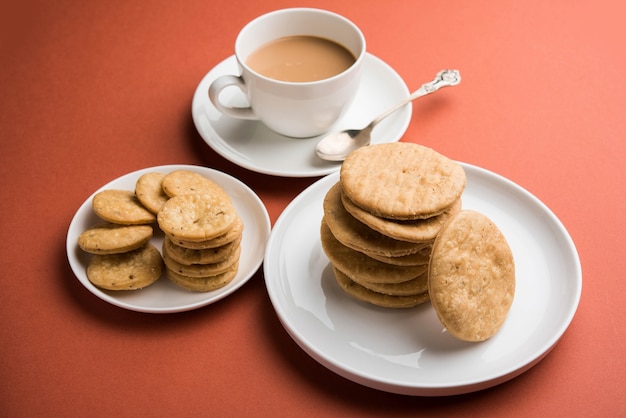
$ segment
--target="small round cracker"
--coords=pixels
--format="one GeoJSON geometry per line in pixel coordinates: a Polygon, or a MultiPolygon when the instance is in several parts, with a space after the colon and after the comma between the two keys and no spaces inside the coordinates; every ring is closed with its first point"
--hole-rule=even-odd
{"type": "Polygon", "coordinates": [[[108,189],[97,193],[92,200],[92,206],[96,215],[102,219],[112,223],[128,225],[139,224],[148,224],[154,222],[156,218],[155,214],[151,212],[142,205],[133,191],[112,189],[108,189]]]}
{"type": "Polygon", "coordinates": [[[352,152],[344,161],[340,170],[340,178],[346,196],[359,207],[377,216],[390,219],[409,220],[429,218],[445,211],[461,196],[466,184],[466,175],[461,165],[429,148],[414,143],[402,142],[369,145],[352,152]]]}
{"type": "Polygon", "coordinates": [[[188,241],[171,236],[167,236],[174,244],[189,249],[198,250],[211,249],[223,246],[236,240],[242,238],[244,226],[243,222],[239,216],[238,216],[233,225],[226,233],[217,237],[203,241],[188,241]]]}
{"type": "Polygon", "coordinates": [[[192,264],[188,265],[182,264],[172,259],[165,250],[163,254],[163,260],[168,269],[182,275],[189,277],[206,277],[221,274],[229,270],[233,264],[238,263],[240,255],[240,247],[237,247],[233,253],[228,257],[220,262],[209,264],[192,264]]]}
{"type": "Polygon", "coordinates": [[[94,255],[89,262],[87,268],[87,276],[90,282],[100,288],[110,290],[134,290],[143,288],[150,285],[160,278],[163,268],[163,260],[158,250],[152,244],[148,243],[144,247],[125,253],[106,255],[94,255]]]}
{"type": "Polygon", "coordinates": [[[428,272],[425,271],[413,279],[399,283],[374,283],[361,280],[359,277],[354,277],[342,272],[344,274],[349,278],[358,284],[366,288],[375,292],[395,296],[407,296],[420,295],[428,291],[428,272]]]}
{"type": "Polygon", "coordinates": [[[162,207],[158,214],[157,219],[160,228],[167,234],[178,239],[195,242],[209,240],[224,234],[232,227],[238,217],[235,209],[229,200],[223,198],[221,194],[214,193],[212,194],[194,194],[180,195],[169,199],[162,207]]]}
{"type": "Polygon", "coordinates": [[[165,236],[163,243],[163,254],[167,254],[171,259],[181,264],[187,265],[198,264],[211,264],[223,261],[233,254],[234,251],[240,246],[241,236],[230,243],[218,247],[206,249],[198,249],[200,250],[186,248],[175,244],[168,236],[165,236]]]}
{"type": "Polygon", "coordinates": [[[343,193],[341,197],[344,208],[355,218],[366,225],[382,234],[398,240],[420,243],[434,240],[441,228],[449,218],[451,216],[459,212],[462,208],[462,203],[460,198],[455,201],[450,207],[440,214],[426,219],[410,220],[404,221],[387,219],[376,216],[362,209],[356,205],[343,193]]]}
{"type": "Polygon", "coordinates": [[[219,289],[227,285],[236,277],[238,270],[238,263],[234,263],[226,272],[214,276],[200,277],[192,277],[186,276],[166,268],[166,275],[171,282],[184,289],[196,292],[207,292],[219,289]]]}
{"type": "Polygon", "coordinates": [[[163,179],[161,184],[164,192],[170,197],[180,196],[186,194],[221,194],[224,199],[228,199],[226,192],[216,183],[203,175],[190,170],[180,169],[168,173],[163,179]]]}
{"type": "Polygon", "coordinates": [[[430,254],[432,250],[432,243],[428,244],[423,244],[423,248],[414,254],[410,254],[403,256],[392,257],[382,256],[375,254],[364,252],[364,254],[376,260],[380,261],[384,263],[391,264],[399,266],[413,266],[428,265],[430,258],[430,254]]]}
{"type": "Polygon", "coordinates": [[[504,235],[488,217],[476,211],[464,210],[453,216],[442,229],[434,243],[429,269],[429,291],[433,307],[445,328],[454,336],[464,341],[482,341],[491,337],[500,329],[506,318],[513,301],[515,290],[515,269],[513,255],[504,235]]]}
{"type": "Polygon", "coordinates": [[[344,207],[341,200],[341,183],[339,181],[331,187],[325,196],[323,203],[324,214],[328,226],[337,240],[343,244],[355,250],[366,253],[389,257],[397,257],[418,252],[423,246],[423,245],[391,238],[372,229],[352,216],[344,207]]]}
{"type": "Polygon", "coordinates": [[[414,266],[400,266],[384,263],[352,249],[344,245],[335,238],[323,218],[320,230],[322,247],[332,264],[342,271],[353,277],[359,277],[364,281],[376,283],[398,283],[410,280],[416,277],[428,269],[428,265],[414,266]]]}
{"type": "Polygon", "coordinates": [[[149,225],[123,225],[107,223],[101,223],[86,230],[79,236],[77,241],[79,246],[83,251],[94,254],[114,254],[128,252],[144,246],[153,237],[153,228],[149,225]]]}
{"type": "Polygon", "coordinates": [[[162,181],[165,176],[165,174],[157,172],[149,172],[140,176],[135,185],[135,193],[138,199],[142,204],[144,206],[153,213],[157,214],[161,207],[170,198],[164,191],[162,187],[162,181]]]}
{"type": "Polygon", "coordinates": [[[337,282],[341,289],[349,295],[360,301],[387,308],[408,308],[416,306],[429,300],[428,292],[416,295],[402,296],[397,296],[376,292],[366,288],[352,280],[338,269],[334,268],[334,274],[337,282]]]}

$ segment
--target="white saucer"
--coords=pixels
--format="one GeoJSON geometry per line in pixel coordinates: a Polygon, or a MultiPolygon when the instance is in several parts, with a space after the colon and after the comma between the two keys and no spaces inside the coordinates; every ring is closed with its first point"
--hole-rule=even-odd
{"type": "MultiPolygon", "coordinates": [[[[195,92],[192,104],[192,116],[197,130],[206,143],[221,156],[240,166],[259,173],[287,177],[306,177],[323,176],[339,169],[340,163],[321,161],[315,154],[314,149],[321,136],[303,139],[296,139],[283,136],[270,130],[258,121],[246,121],[224,116],[213,106],[208,97],[210,83],[223,74],[240,74],[235,57],[231,56],[216,66],[202,79],[195,92]]],[[[371,54],[366,54],[361,85],[353,104],[346,114],[336,125],[333,130],[364,127],[376,116],[407,97],[409,92],[402,78],[387,64],[371,54]]],[[[386,118],[373,132],[372,143],[384,143],[398,141],[407,129],[412,115],[412,105],[408,105],[386,118]]],[[[246,103],[242,93],[236,88],[224,90],[222,96],[225,102],[240,106],[246,103]]]]}
{"type": "Polygon", "coordinates": [[[292,201],[277,220],[270,236],[263,265],[267,290],[278,317],[291,337],[315,360],[341,376],[368,387],[399,394],[437,396],[467,393],[496,385],[518,376],[541,360],[554,346],[568,327],[578,306],[582,287],[582,273],[577,251],[568,233],[557,217],[538,199],[516,184],[496,174],[474,166],[463,164],[467,177],[467,187],[463,195],[463,207],[480,211],[491,218],[504,234],[514,254],[517,278],[515,299],[504,325],[494,337],[482,343],[468,343],[456,339],[444,330],[429,302],[412,309],[386,309],[363,303],[349,297],[337,286],[329,261],[321,247],[319,232],[325,194],[339,178],[339,173],[334,173],[317,181],[292,201]]]}
{"type": "MultiPolygon", "coordinates": [[[[169,313],[186,311],[199,308],[218,301],[234,292],[246,283],[258,269],[262,261],[271,226],[268,212],[259,197],[247,186],[238,180],[224,173],[204,167],[184,165],[169,165],[148,168],[127,174],[112,181],[93,193],[79,208],[69,226],[66,243],[68,260],[74,273],[84,287],[96,296],[114,305],[130,310],[151,313],[169,313]],[[164,174],[179,169],[184,169],[197,172],[213,180],[226,190],[245,226],[242,238],[239,270],[235,278],[227,285],[215,291],[202,293],[187,291],[173,284],[164,274],[157,282],[143,289],[130,291],[109,291],[98,288],[89,281],[86,275],[86,268],[91,256],[80,249],[77,244],[78,236],[89,227],[99,221],[92,209],[92,198],[98,192],[105,189],[115,189],[133,190],[137,179],[144,173],[156,171],[164,174]]],[[[156,226],[151,243],[161,250],[163,234],[156,226]]]]}

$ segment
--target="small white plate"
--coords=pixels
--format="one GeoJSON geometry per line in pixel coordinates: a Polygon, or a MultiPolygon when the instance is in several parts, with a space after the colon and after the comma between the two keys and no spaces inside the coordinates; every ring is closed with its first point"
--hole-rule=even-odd
{"type": "MultiPolygon", "coordinates": [[[[167,165],[148,168],[127,174],[112,181],[93,193],[79,208],[69,226],[66,243],[68,260],[74,273],[81,283],[92,293],[101,299],[119,307],[135,311],[151,313],[170,313],[192,310],[211,304],[233,293],[247,282],[261,265],[271,226],[268,212],[260,199],[250,188],[240,181],[224,173],[204,167],[184,165],[167,165]],[[242,237],[239,270],[235,278],[223,288],[210,292],[191,292],[174,285],[164,274],[157,282],[143,289],[130,291],[109,291],[98,288],[89,281],[86,275],[86,268],[91,256],[80,249],[77,244],[78,235],[100,220],[92,210],[92,199],[95,194],[104,189],[117,189],[134,190],[137,179],[143,174],[149,172],[160,172],[165,174],[178,169],[186,169],[202,174],[219,184],[229,195],[244,224],[244,229],[242,237]]],[[[161,250],[163,234],[156,225],[151,243],[161,250]]]]}
{"type": "Polygon", "coordinates": [[[515,258],[517,283],[515,299],[504,325],[494,337],[482,343],[461,342],[445,331],[429,302],[412,309],[386,309],[359,302],[349,297],[336,285],[330,264],[321,247],[319,232],[324,195],[339,178],[339,173],[334,173],[317,181],[292,201],[276,222],[268,243],[264,264],[266,286],[272,303],[284,327],[301,348],[323,365],[341,376],[368,387],[399,394],[437,396],[467,393],[496,385],[515,377],[539,362],[554,346],[568,327],[577,309],[582,287],[582,273],[576,248],[568,233],[557,217],[538,199],[515,183],[489,171],[463,163],[467,176],[467,186],[463,196],[463,207],[480,211],[490,217],[506,236],[515,258]]]}
{"type": "MultiPolygon", "coordinates": [[[[339,169],[340,163],[323,161],[315,155],[315,146],[322,136],[300,139],[285,137],[270,130],[258,121],[249,121],[236,119],[222,115],[209,100],[208,89],[213,80],[222,75],[229,74],[240,74],[235,57],[231,56],[216,66],[202,79],[195,92],[192,104],[192,116],[197,130],[206,143],[216,152],[232,162],[249,170],[265,174],[287,177],[314,177],[328,174],[339,169]]],[[[402,78],[387,64],[371,54],[366,54],[360,88],[350,109],[332,130],[363,127],[381,113],[407,97],[409,92],[402,78]]],[[[400,139],[408,127],[412,113],[412,105],[408,104],[381,122],[373,132],[372,143],[381,143],[394,142],[400,139]]],[[[234,106],[246,106],[245,96],[236,88],[230,88],[223,91],[221,96],[224,101],[234,106]]]]}

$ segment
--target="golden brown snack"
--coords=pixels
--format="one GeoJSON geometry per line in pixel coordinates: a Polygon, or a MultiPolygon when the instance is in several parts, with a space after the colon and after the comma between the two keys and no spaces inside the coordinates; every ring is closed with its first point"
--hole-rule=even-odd
{"type": "Polygon", "coordinates": [[[163,262],[160,253],[152,244],[149,243],[143,247],[126,253],[106,255],[94,255],[89,262],[87,269],[87,276],[90,282],[100,288],[110,290],[134,290],[143,288],[150,285],[160,278],[163,268],[163,262]]]}
{"type": "Polygon", "coordinates": [[[348,294],[360,301],[387,308],[408,308],[416,306],[429,300],[428,292],[416,295],[404,296],[395,296],[381,293],[370,290],[355,282],[339,270],[335,268],[334,270],[335,278],[340,287],[348,294]]]}
{"type": "Polygon", "coordinates": [[[182,247],[173,243],[169,237],[165,236],[163,243],[163,254],[167,254],[171,259],[181,264],[187,265],[196,264],[210,264],[223,261],[233,254],[236,249],[239,248],[241,240],[241,236],[233,241],[222,246],[218,247],[198,250],[182,247]]]}
{"type": "Polygon", "coordinates": [[[355,282],[368,289],[376,292],[396,296],[407,296],[420,295],[428,291],[428,270],[420,274],[415,278],[401,283],[374,283],[360,280],[360,277],[352,277],[345,273],[341,272],[355,282]]]}
{"type": "Polygon", "coordinates": [[[391,264],[399,266],[414,266],[427,265],[429,262],[430,256],[432,249],[432,243],[426,243],[428,244],[423,244],[423,248],[416,253],[403,256],[391,257],[382,256],[375,254],[364,252],[364,254],[376,260],[380,261],[384,263],[391,264]]]}
{"type": "Polygon", "coordinates": [[[100,223],[84,231],[78,238],[78,245],[83,251],[94,254],[116,254],[131,251],[141,247],[148,243],[153,235],[153,228],[149,225],[123,225],[107,223],[100,223]]]}
{"type": "Polygon", "coordinates": [[[157,214],[161,207],[170,198],[164,191],[162,187],[162,181],[166,174],[155,172],[149,172],[140,176],[135,185],[135,193],[141,204],[153,213],[157,214]]]}
{"type": "Polygon", "coordinates": [[[429,269],[427,265],[413,266],[400,266],[384,263],[352,249],[340,243],[334,236],[323,218],[320,230],[322,247],[324,251],[334,266],[351,277],[359,277],[361,281],[377,283],[398,283],[407,281],[413,279],[429,269]]]}
{"type": "Polygon", "coordinates": [[[334,186],[330,188],[326,195],[323,203],[324,213],[324,217],[329,228],[336,239],[346,246],[360,252],[388,257],[396,257],[414,254],[424,247],[423,245],[391,238],[372,229],[352,216],[344,207],[341,200],[341,183],[337,182],[334,186]]]}
{"type": "Polygon", "coordinates": [[[206,277],[221,274],[229,270],[233,264],[238,263],[240,255],[240,247],[237,247],[233,253],[228,257],[220,262],[209,264],[192,264],[188,265],[182,264],[174,260],[170,257],[168,252],[164,251],[163,256],[164,262],[168,269],[182,275],[189,277],[206,277]]]}
{"type": "Polygon", "coordinates": [[[206,241],[227,233],[233,226],[238,216],[229,199],[224,199],[223,195],[218,193],[210,194],[189,194],[176,196],[168,200],[162,207],[157,216],[159,227],[168,235],[176,239],[194,242],[206,241]]]}
{"type": "Polygon", "coordinates": [[[376,216],[399,220],[411,220],[429,218],[443,212],[459,199],[466,185],[466,175],[461,165],[429,148],[414,143],[397,142],[393,143],[377,144],[361,148],[351,153],[343,162],[340,172],[340,178],[345,194],[354,204],[376,216]]]}
{"type": "Polygon", "coordinates": [[[240,217],[238,216],[234,223],[233,227],[224,234],[208,240],[202,241],[195,241],[197,242],[183,240],[172,236],[167,236],[174,244],[185,248],[197,250],[217,248],[242,238],[242,236],[244,225],[240,217]]]}
{"type": "Polygon", "coordinates": [[[95,214],[102,219],[112,223],[128,225],[147,224],[154,222],[157,217],[142,205],[137,198],[134,192],[126,190],[107,189],[97,193],[93,198],[92,205],[95,214]]]}
{"type": "Polygon", "coordinates": [[[373,229],[385,235],[398,240],[420,243],[433,241],[441,228],[451,215],[459,212],[463,206],[460,198],[455,201],[450,207],[440,214],[426,219],[410,220],[403,221],[387,219],[376,216],[362,209],[356,205],[342,193],[342,203],[345,209],[356,219],[373,229]]]}
{"type": "Polygon", "coordinates": [[[162,186],[163,190],[169,197],[173,197],[188,194],[220,194],[224,199],[228,200],[229,198],[227,194],[218,184],[206,177],[198,173],[188,170],[181,169],[170,172],[162,179],[162,186]]]}
{"type": "Polygon", "coordinates": [[[482,341],[491,337],[500,329],[506,318],[513,301],[515,290],[515,269],[513,255],[504,235],[488,217],[476,211],[464,210],[452,217],[442,229],[434,244],[429,270],[429,291],[432,303],[442,323],[453,336],[466,341],[482,341]]]}
{"type": "Polygon", "coordinates": [[[166,273],[169,280],[178,286],[187,290],[198,292],[207,292],[219,289],[227,285],[236,277],[238,270],[238,263],[234,263],[226,272],[214,276],[200,277],[192,277],[186,276],[166,268],[166,273]]]}

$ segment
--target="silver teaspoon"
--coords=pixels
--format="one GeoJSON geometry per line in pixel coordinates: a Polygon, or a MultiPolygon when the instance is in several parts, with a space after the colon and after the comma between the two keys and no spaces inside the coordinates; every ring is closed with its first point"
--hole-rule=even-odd
{"type": "Polygon", "coordinates": [[[315,151],[318,157],[324,160],[333,161],[343,161],[349,153],[361,147],[369,145],[371,140],[371,133],[375,126],[388,116],[401,108],[410,102],[418,98],[434,92],[443,87],[456,85],[460,83],[461,79],[460,74],[458,70],[443,70],[438,73],[433,81],[424,84],[407,98],[389,109],[370,122],[364,129],[351,129],[329,134],[320,140],[317,145],[315,151]]]}

